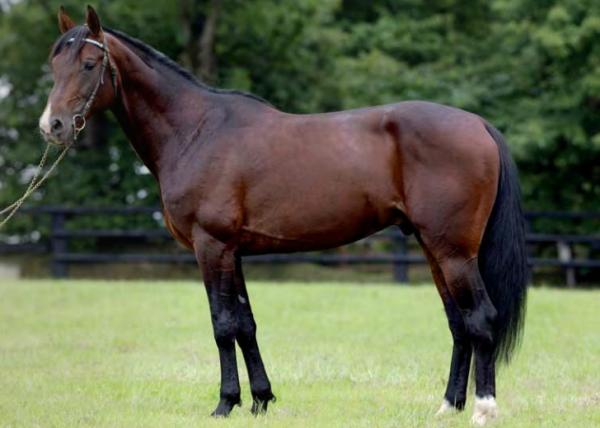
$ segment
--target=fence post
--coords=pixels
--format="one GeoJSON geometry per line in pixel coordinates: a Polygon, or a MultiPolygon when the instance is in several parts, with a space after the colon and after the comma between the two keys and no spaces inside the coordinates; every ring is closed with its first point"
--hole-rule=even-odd
{"type": "MultiPolygon", "coordinates": [[[[394,281],[403,284],[407,284],[409,280],[408,273],[408,264],[403,261],[396,261],[396,259],[393,263],[393,271],[394,281]]],[[[394,256],[405,256],[408,254],[407,241],[405,234],[400,234],[392,238],[394,246],[393,251],[394,256]]]]}
{"type": "MultiPolygon", "coordinates": [[[[563,241],[558,241],[557,243],[558,257],[560,262],[567,264],[572,262],[573,256],[571,246],[567,242],[563,241]]],[[[567,287],[572,288],[576,287],[576,272],[574,268],[567,265],[564,269],[566,277],[566,283],[567,287]]]]}
{"type": "MultiPolygon", "coordinates": [[[[529,280],[528,278],[529,283],[533,283],[534,275],[534,265],[530,263],[535,258],[534,250],[534,246],[526,240],[526,250],[527,264],[529,275],[529,280]]],[[[525,230],[526,236],[534,233],[533,222],[536,217],[532,214],[524,216],[525,230]]]]}
{"type": "Polygon", "coordinates": [[[51,213],[52,218],[51,225],[51,247],[52,255],[51,270],[53,278],[64,278],[68,277],[68,263],[57,260],[57,255],[66,253],[68,250],[68,239],[58,234],[65,231],[64,227],[66,219],[66,216],[64,212],[56,210],[51,213]]]}

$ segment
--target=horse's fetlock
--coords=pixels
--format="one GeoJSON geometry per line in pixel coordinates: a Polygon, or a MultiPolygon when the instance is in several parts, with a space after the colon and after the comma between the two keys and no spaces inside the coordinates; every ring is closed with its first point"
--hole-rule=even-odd
{"type": "Polygon", "coordinates": [[[455,409],[459,411],[465,410],[464,409],[466,402],[466,394],[461,392],[450,396],[447,395],[445,398],[450,405],[455,409]]]}
{"type": "Polygon", "coordinates": [[[256,415],[266,412],[268,407],[269,402],[275,402],[276,398],[271,391],[270,387],[264,390],[258,391],[253,390],[252,393],[253,399],[253,403],[252,407],[251,412],[256,415]]]}
{"type": "Polygon", "coordinates": [[[233,406],[236,405],[241,405],[241,394],[239,390],[235,391],[221,391],[220,395],[220,399],[225,401],[231,405],[233,406]]]}
{"type": "Polygon", "coordinates": [[[266,379],[266,381],[257,382],[257,384],[251,386],[251,390],[252,396],[259,399],[263,400],[270,400],[274,398],[274,396],[272,392],[270,383],[266,379]]]}

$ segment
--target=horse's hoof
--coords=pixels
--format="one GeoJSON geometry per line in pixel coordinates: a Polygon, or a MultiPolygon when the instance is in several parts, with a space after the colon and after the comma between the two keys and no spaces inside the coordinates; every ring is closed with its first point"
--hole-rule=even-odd
{"type": "Polygon", "coordinates": [[[454,414],[458,412],[458,409],[451,404],[448,400],[444,399],[440,407],[434,416],[439,417],[450,414],[454,414]]]}
{"type": "Polygon", "coordinates": [[[218,406],[211,414],[211,417],[216,418],[224,418],[228,417],[231,412],[231,409],[224,409],[220,407],[222,406],[218,406]]]}
{"type": "Polygon", "coordinates": [[[265,414],[267,411],[269,401],[276,401],[276,397],[269,391],[267,394],[255,395],[253,398],[253,402],[251,410],[252,414],[256,415],[265,414]]]}
{"type": "Polygon", "coordinates": [[[225,398],[221,398],[217,407],[211,414],[211,416],[217,418],[224,417],[228,417],[232,410],[235,405],[241,406],[241,401],[239,398],[234,400],[225,398]]]}
{"type": "Polygon", "coordinates": [[[268,401],[266,401],[254,400],[252,405],[251,412],[251,413],[255,415],[266,414],[268,406],[268,401]]]}
{"type": "Polygon", "coordinates": [[[496,418],[498,413],[497,405],[494,396],[488,396],[481,398],[476,396],[475,399],[474,413],[471,419],[471,423],[476,426],[484,426],[490,421],[496,418]]]}

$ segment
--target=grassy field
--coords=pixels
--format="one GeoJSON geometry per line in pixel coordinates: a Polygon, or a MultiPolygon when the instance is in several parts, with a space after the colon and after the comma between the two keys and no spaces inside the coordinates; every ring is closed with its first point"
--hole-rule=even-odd
{"type": "MultiPolygon", "coordinates": [[[[384,286],[273,284],[252,283],[249,287],[259,328],[259,340],[278,401],[271,407],[268,416],[255,418],[250,415],[250,397],[245,370],[240,360],[244,404],[228,420],[214,420],[208,417],[218,399],[218,360],[210,329],[209,314],[203,287],[196,283],[5,281],[0,284],[0,426],[49,427],[98,426],[123,427],[246,427],[250,426],[283,427],[467,427],[473,400],[468,401],[467,412],[437,420],[433,415],[442,399],[449,362],[451,344],[442,307],[433,286],[404,288],[384,286]]],[[[600,292],[574,292],[538,289],[531,291],[524,345],[513,364],[498,374],[498,399],[500,418],[493,426],[518,427],[600,427],[600,292]]]]}

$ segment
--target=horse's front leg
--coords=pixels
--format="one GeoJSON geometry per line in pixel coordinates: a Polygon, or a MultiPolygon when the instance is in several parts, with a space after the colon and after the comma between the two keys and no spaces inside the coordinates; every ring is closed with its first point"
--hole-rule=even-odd
{"type": "Polygon", "coordinates": [[[194,238],[194,246],[197,259],[202,271],[208,297],[215,340],[219,351],[221,375],[220,400],[212,416],[227,416],[235,405],[241,404],[240,389],[236,359],[235,341],[238,330],[238,323],[237,306],[238,298],[235,288],[235,250],[203,233],[199,233],[194,238]]]}
{"type": "Polygon", "coordinates": [[[238,326],[237,341],[242,351],[247,368],[253,400],[252,413],[256,414],[263,413],[267,411],[268,402],[275,399],[271,389],[271,385],[264,366],[256,339],[256,324],[253,315],[244,279],[240,257],[236,257],[236,270],[235,281],[239,304],[238,313],[238,326]]]}

